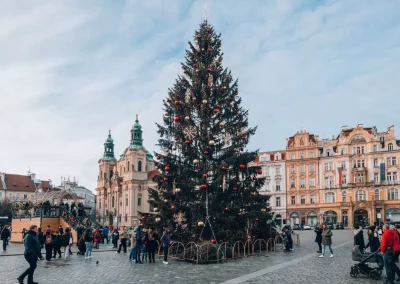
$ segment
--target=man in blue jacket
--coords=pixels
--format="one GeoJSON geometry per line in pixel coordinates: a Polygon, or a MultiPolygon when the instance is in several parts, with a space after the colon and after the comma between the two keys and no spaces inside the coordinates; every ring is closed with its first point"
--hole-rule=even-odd
{"type": "Polygon", "coordinates": [[[37,237],[37,233],[38,229],[36,225],[31,225],[29,230],[24,239],[24,248],[25,246],[24,256],[29,265],[29,268],[17,278],[18,282],[21,284],[23,284],[24,277],[28,276],[28,284],[34,284],[38,283],[33,281],[33,275],[37,265],[38,254],[40,253],[40,245],[39,241],[37,237]]]}
{"type": "Polygon", "coordinates": [[[103,240],[103,244],[105,239],[106,240],[108,245],[109,243],[109,239],[108,237],[109,231],[107,226],[104,226],[103,229],[102,234],[103,240]]]}

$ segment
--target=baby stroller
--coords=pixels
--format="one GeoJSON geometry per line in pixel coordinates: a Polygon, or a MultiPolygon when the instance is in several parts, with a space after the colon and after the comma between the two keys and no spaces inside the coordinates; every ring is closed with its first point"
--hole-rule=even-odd
{"type": "Polygon", "coordinates": [[[360,274],[366,275],[366,276],[371,278],[371,279],[375,280],[379,279],[382,273],[384,265],[383,259],[378,249],[376,252],[370,253],[362,253],[357,245],[352,250],[352,260],[360,263],[351,266],[350,276],[355,278],[360,274]],[[367,263],[376,263],[378,267],[371,268],[367,263]]]}

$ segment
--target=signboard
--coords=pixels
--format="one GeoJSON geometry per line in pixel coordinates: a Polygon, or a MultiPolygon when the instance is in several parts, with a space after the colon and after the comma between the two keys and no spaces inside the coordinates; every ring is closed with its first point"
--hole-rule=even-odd
{"type": "Polygon", "coordinates": [[[378,219],[382,218],[381,217],[381,213],[378,213],[377,216],[378,219]]]}
{"type": "Polygon", "coordinates": [[[9,219],[9,217],[5,216],[0,216],[0,219],[9,219]]]}

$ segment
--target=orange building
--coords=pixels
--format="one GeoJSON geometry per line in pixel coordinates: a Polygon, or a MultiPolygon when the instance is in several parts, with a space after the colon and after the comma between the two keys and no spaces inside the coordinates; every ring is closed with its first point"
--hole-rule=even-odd
{"type": "Polygon", "coordinates": [[[318,175],[318,137],[305,131],[300,131],[293,136],[287,139],[286,154],[286,159],[287,211],[288,222],[292,225],[297,224],[307,224],[314,225],[318,222],[319,204],[319,196],[317,187],[319,182],[318,175]]]}

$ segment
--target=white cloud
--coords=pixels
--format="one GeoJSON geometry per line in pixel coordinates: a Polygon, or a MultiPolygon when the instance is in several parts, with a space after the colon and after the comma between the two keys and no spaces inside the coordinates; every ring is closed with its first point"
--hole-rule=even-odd
{"type": "MultiPolygon", "coordinates": [[[[129,143],[131,127],[138,112],[143,126],[145,143],[148,150],[152,151],[157,141],[155,122],[160,122],[162,117],[162,100],[180,72],[185,50],[202,20],[204,1],[81,1],[53,2],[45,1],[0,1],[0,36],[0,117],[2,134],[0,168],[15,173],[25,173],[28,164],[41,178],[51,178],[57,182],[61,176],[78,176],[82,184],[94,190],[97,176],[97,161],[102,156],[103,144],[109,129],[113,131],[117,157],[129,143]]],[[[400,36],[399,16],[400,7],[398,1],[365,1],[361,0],[321,1],[310,0],[294,1],[237,1],[233,6],[229,0],[207,1],[208,17],[222,37],[225,66],[231,68],[234,76],[238,77],[244,106],[250,109],[250,124],[260,126],[250,146],[267,150],[285,148],[286,138],[302,127],[322,136],[336,134],[341,126],[361,123],[377,126],[382,129],[393,124],[399,126],[398,103],[400,50],[398,40],[400,36]]]]}

